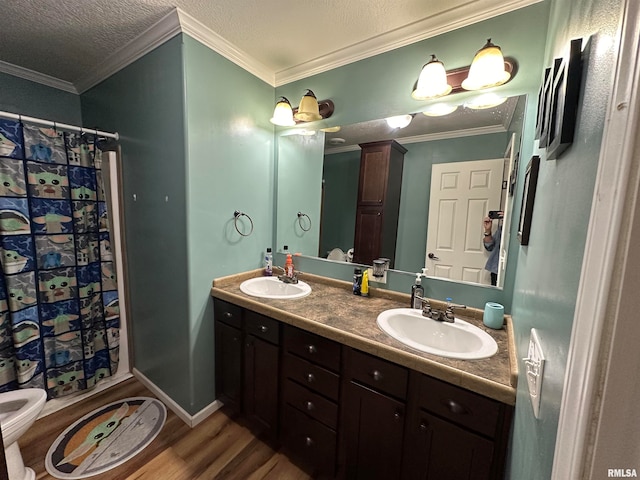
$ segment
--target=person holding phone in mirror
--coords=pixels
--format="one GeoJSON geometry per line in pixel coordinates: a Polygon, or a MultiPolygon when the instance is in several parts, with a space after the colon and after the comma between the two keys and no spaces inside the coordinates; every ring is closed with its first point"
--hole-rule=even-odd
{"type": "Polygon", "coordinates": [[[484,230],[483,243],[485,249],[490,252],[490,253],[484,268],[490,272],[491,283],[492,287],[497,285],[497,279],[499,263],[499,254],[502,230],[501,222],[500,221],[494,233],[492,232],[493,220],[497,219],[499,220],[503,218],[503,211],[490,211],[488,215],[483,220],[483,226],[484,230]]]}

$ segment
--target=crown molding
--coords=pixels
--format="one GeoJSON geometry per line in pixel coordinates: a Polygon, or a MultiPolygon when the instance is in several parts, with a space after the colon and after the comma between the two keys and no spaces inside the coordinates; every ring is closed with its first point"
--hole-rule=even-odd
{"type": "Polygon", "coordinates": [[[497,6],[494,0],[478,0],[469,2],[459,7],[448,10],[440,14],[429,17],[409,25],[377,36],[293,67],[276,72],[275,77],[275,87],[280,86],[352,63],[411,44],[510,12],[539,2],[544,0],[516,0],[506,1],[497,6]]]}
{"type": "Polygon", "coordinates": [[[0,61],[0,72],[21,78],[27,80],[74,94],[79,94],[76,88],[72,83],[41,73],[25,68],[2,61],[0,61]]]}
{"type": "Polygon", "coordinates": [[[138,36],[116,51],[102,62],[99,67],[76,82],[76,87],[79,93],[83,93],[145,55],[181,32],[180,19],[177,8],[168,14],[156,23],[144,31],[138,36]]]}
{"type": "MultiPolygon", "coordinates": [[[[470,136],[484,135],[504,132],[507,130],[501,125],[493,125],[489,126],[479,127],[453,131],[442,132],[404,137],[393,138],[402,145],[408,144],[425,142],[470,136]]],[[[325,149],[325,154],[334,154],[360,150],[360,146],[356,145],[349,145],[341,147],[329,148],[325,149]]]]}
{"type": "Polygon", "coordinates": [[[242,68],[265,82],[271,86],[275,87],[275,75],[273,71],[266,66],[232,44],[193,17],[184,12],[176,7],[176,11],[179,17],[182,31],[242,68]]]}

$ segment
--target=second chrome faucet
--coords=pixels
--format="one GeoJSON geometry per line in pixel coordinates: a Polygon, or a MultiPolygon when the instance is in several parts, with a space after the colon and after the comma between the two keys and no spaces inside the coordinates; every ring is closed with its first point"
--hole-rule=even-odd
{"type": "Polygon", "coordinates": [[[443,310],[433,309],[428,298],[416,296],[416,298],[422,302],[422,316],[438,321],[450,323],[454,323],[455,319],[454,309],[465,309],[466,305],[455,304],[451,303],[451,298],[447,298],[447,307],[443,310]]]}

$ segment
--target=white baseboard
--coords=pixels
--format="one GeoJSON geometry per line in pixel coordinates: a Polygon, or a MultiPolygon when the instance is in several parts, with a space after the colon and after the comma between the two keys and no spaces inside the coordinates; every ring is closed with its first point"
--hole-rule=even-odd
{"type": "Polygon", "coordinates": [[[192,428],[196,426],[217,410],[221,408],[223,404],[217,400],[216,400],[198,412],[195,415],[191,415],[152,382],[143,374],[138,370],[134,368],[132,372],[134,377],[140,381],[146,387],[152,392],[175,414],[188,425],[192,428]]]}

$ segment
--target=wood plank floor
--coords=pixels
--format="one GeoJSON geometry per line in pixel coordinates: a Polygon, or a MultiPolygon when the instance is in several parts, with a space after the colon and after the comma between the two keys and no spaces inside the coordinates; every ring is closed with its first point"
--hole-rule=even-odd
{"type": "MultiPolygon", "coordinates": [[[[96,480],[186,480],[199,479],[301,480],[313,478],[292,463],[280,452],[276,451],[251,433],[241,420],[235,419],[222,409],[217,411],[193,429],[189,427],[170,410],[164,428],[155,440],[140,453],[120,466],[103,474],[89,477],[96,480]]],[[[130,379],[90,398],[40,419],[19,441],[25,464],[35,470],[37,479],[55,479],[45,470],[44,461],[47,451],[59,434],[75,421],[96,408],[127,397],[138,396],[156,397],[136,379],[130,379]]]]}

